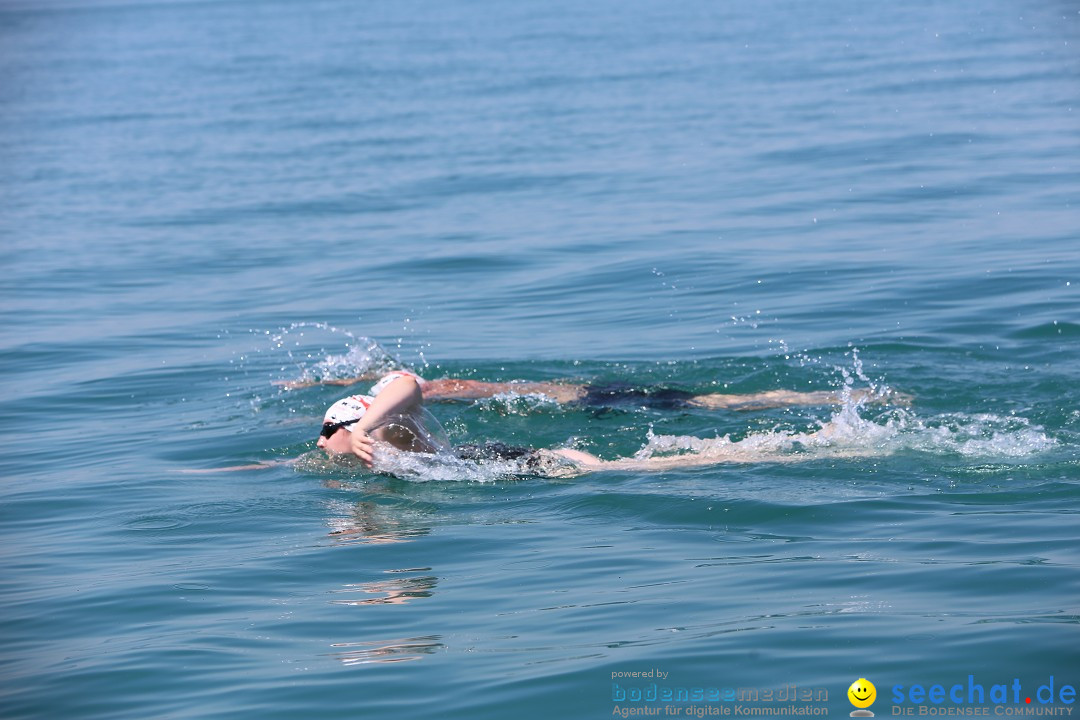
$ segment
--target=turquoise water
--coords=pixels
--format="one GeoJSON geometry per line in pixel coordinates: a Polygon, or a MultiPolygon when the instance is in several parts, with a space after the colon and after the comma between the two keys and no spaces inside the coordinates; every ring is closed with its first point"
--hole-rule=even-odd
{"type": "Polygon", "coordinates": [[[0,254],[3,260],[3,331],[0,714],[6,718],[305,717],[502,718],[611,717],[619,690],[655,682],[612,675],[661,669],[669,687],[827,688],[829,715],[847,716],[847,686],[862,676],[878,685],[877,716],[891,715],[893,686],[966,683],[1078,684],[1080,449],[1080,164],[1080,15],[1071,1],[845,2],[352,3],[348,2],[5,2],[0,9],[0,254]],[[661,384],[705,393],[888,387],[914,396],[913,406],[806,407],[750,412],[562,407],[527,396],[431,406],[451,440],[577,447],[606,457],[705,453],[734,462],[653,473],[612,471],[567,480],[430,469],[403,478],[327,466],[312,455],[319,418],[342,388],[282,389],[274,381],[349,374],[370,365],[374,346],[429,376],[661,384]],[[301,465],[205,475],[183,472],[301,456],[301,465]]]}

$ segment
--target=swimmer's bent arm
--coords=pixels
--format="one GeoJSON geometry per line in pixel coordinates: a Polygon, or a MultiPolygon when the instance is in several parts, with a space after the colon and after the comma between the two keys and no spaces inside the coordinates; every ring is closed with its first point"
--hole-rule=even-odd
{"type": "Polygon", "coordinates": [[[396,445],[392,437],[378,437],[379,431],[374,438],[370,433],[384,423],[386,419],[396,416],[410,416],[422,407],[423,399],[419,384],[413,376],[400,376],[387,385],[375,398],[361,419],[354,425],[350,441],[350,450],[370,468],[372,464],[375,440],[384,440],[396,445]]]}

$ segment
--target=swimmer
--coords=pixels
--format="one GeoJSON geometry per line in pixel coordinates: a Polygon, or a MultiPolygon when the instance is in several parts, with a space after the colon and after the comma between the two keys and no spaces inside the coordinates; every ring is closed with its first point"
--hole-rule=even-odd
{"type": "Polygon", "coordinates": [[[448,451],[463,459],[476,460],[492,459],[521,460],[525,467],[537,466],[544,458],[541,452],[576,463],[597,461],[594,455],[568,449],[537,451],[494,443],[483,445],[469,445],[453,448],[438,439],[425,424],[424,394],[423,390],[429,383],[410,371],[399,370],[386,374],[372,387],[370,394],[350,396],[334,403],[325,414],[316,447],[332,454],[357,456],[366,467],[373,467],[377,442],[402,451],[425,453],[448,451]]]}
{"type": "MultiPolygon", "coordinates": [[[[728,463],[760,462],[760,456],[745,449],[736,449],[719,454],[701,453],[659,457],[623,458],[607,461],[589,453],[571,449],[534,449],[494,443],[464,445],[453,448],[437,439],[424,425],[423,403],[430,382],[408,371],[393,371],[379,380],[368,395],[351,396],[335,402],[325,413],[317,447],[333,455],[354,455],[367,467],[373,468],[380,443],[399,451],[426,453],[447,452],[461,459],[483,462],[492,460],[515,461],[526,474],[569,477],[602,470],[632,470],[653,471],[728,463]]],[[[817,432],[807,435],[805,440],[828,439],[831,427],[825,426],[817,432]]],[[[857,457],[866,453],[866,449],[855,449],[835,456],[857,457]]],[[[796,461],[798,456],[777,456],[771,459],[780,462],[796,461]]]]}
{"type": "MultiPolygon", "coordinates": [[[[366,467],[373,468],[377,448],[423,454],[446,453],[461,459],[482,462],[493,460],[513,460],[526,471],[544,475],[562,474],[575,475],[580,472],[558,472],[554,469],[591,465],[602,462],[593,455],[572,449],[536,450],[497,443],[471,444],[453,447],[436,435],[429,426],[422,389],[429,384],[414,373],[404,370],[395,370],[381,377],[367,394],[349,396],[336,402],[326,411],[316,445],[331,456],[344,457],[355,456],[366,467]]],[[[196,474],[263,469],[283,465],[295,465],[298,459],[281,461],[270,461],[219,468],[182,470],[189,474],[196,474]]]]}
{"type": "MultiPolygon", "coordinates": [[[[574,477],[592,472],[609,470],[658,471],[716,464],[761,462],[764,458],[750,448],[733,447],[719,451],[656,457],[626,457],[607,461],[587,452],[571,449],[536,449],[496,443],[470,444],[453,447],[432,432],[423,402],[433,384],[458,394],[462,386],[448,384],[444,381],[427,381],[410,371],[396,370],[384,375],[367,394],[349,396],[336,402],[326,411],[316,445],[331,456],[346,459],[354,456],[367,468],[374,468],[378,453],[391,452],[438,454],[481,463],[492,461],[511,461],[522,473],[551,477],[574,477]]],[[[544,383],[484,383],[454,380],[467,383],[470,392],[483,392],[485,397],[507,391],[506,386],[519,390],[525,386],[536,392],[538,387],[568,387],[564,385],[544,383]]],[[[296,459],[184,472],[200,473],[269,468],[281,464],[294,464],[296,459]]],[[[828,425],[804,437],[805,441],[828,440],[833,428],[828,425]]],[[[860,457],[870,449],[855,448],[837,452],[832,457],[860,457]]],[[[797,455],[773,455],[767,459],[772,462],[795,462],[801,458],[797,455]]],[[[761,394],[775,399],[775,393],[761,394]]]]}
{"type": "MultiPolygon", "coordinates": [[[[533,381],[488,382],[468,379],[444,378],[424,382],[422,388],[423,400],[438,402],[483,399],[505,394],[539,395],[561,404],[591,407],[637,406],[658,409],[678,409],[691,408],[744,411],[800,406],[843,404],[846,395],[839,391],[802,392],[786,390],[775,390],[745,394],[729,394],[719,393],[697,394],[689,391],[664,387],[636,387],[623,383],[587,384],[533,381]]],[[[853,388],[848,395],[853,401],[891,404],[905,406],[910,405],[911,396],[886,389],[879,392],[853,388]]],[[[349,385],[376,378],[370,374],[348,378],[317,381],[288,381],[275,383],[289,389],[296,389],[320,385],[349,385]]]]}

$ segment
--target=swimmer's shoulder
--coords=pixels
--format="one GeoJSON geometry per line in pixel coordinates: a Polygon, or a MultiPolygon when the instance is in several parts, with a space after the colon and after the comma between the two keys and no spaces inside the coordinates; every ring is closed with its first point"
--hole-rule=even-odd
{"type": "Polygon", "coordinates": [[[372,396],[376,396],[398,378],[407,377],[414,379],[421,388],[428,382],[418,375],[418,374],[408,370],[402,369],[397,369],[387,373],[380,378],[371,389],[369,393],[372,396]]]}

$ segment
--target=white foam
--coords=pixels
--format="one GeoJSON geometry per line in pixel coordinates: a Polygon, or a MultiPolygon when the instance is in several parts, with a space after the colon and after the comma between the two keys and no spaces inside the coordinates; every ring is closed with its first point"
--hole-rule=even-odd
{"type": "Polygon", "coordinates": [[[337,478],[344,476],[360,479],[373,473],[391,475],[397,478],[417,482],[463,482],[490,483],[528,475],[556,478],[575,477],[583,472],[574,462],[541,451],[540,467],[527,466],[525,460],[508,460],[486,459],[480,462],[460,458],[448,452],[430,453],[415,453],[400,451],[380,443],[376,449],[374,466],[370,469],[364,467],[357,457],[349,455],[330,455],[322,451],[307,452],[299,458],[296,467],[300,471],[318,474],[330,474],[337,478]]]}
{"type": "Polygon", "coordinates": [[[1043,452],[1055,446],[1057,442],[1041,428],[1021,417],[986,414],[973,415],[954,413],[922,419],[909,410],[894,409],[871,418],[862,416],[859,403],[846,402],[828,421],[820,423],[816,430],[798,431],[783,427],[751,432],[741,439],[732,439],[731,435],[713,438],[648,434],[647,443],[634,455],[636,460],[685,455],[697,456],[696,460],[712,459],[718,462],[781,462],[840,457],[883,457],[903,451],[909,451],[983,459],[1024,458],[1043,452]]]}
{"type": "Polygon", "coordinates": [[[912,410],[898,407],[871,415],[870,409],[875,401],[903,398],[882,381],[875,382],[865,374],[858,348],[852,348],[848,354],[852,367],[834,366],[844,380],[839,390],[841,405],[830,418],[813,430],[799,431],[780,426],[765,431],[754,431],[739,439],[732,439],[731,435],[713,438],[686,436],[655,435],[650,428],[646,444],[634,455],[634,460],[647,461],[665,458],[676,460],[687,455],[688,465],[709,462],[793,462],[820,458],[881,457],[907,451],[993,460],[1023,458],[1044,452],[1058,444],[1045,430],[1022,417],[987,414],[948,413],[922,419],[912,410]],[[855,387],[856,379],[867,385],[865,389],[855,387]]]}

